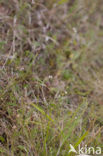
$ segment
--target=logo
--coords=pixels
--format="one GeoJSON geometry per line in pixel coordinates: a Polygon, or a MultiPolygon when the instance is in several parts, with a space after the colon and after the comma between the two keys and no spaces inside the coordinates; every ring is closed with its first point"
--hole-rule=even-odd
{"type": "Polygon", "coordinates": [[[86,144],[84,147],[81,147],[79,144],[78,148],[78,152],[74,147],[74,146],[70,144],[70,148],[69,153],[73,153],[72,152],[76,154],[76,156],[87,156],[100,155],[102,154],[102,150],[101,147],[94,147],[96,148],[92,147],[88,147],[86,144]]]}
{"type": "Polygon", "coordinates": [[[70,148],[72,149],[69,150],[69,154],[71,152],[77,153],[77,152],[74,147],[70,144],[70,148]]]}

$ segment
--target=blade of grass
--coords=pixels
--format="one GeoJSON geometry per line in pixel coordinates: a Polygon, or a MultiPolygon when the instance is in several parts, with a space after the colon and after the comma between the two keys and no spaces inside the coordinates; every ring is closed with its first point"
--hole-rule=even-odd
{"type": "Polygon", "coordinates": [[[34,104],[30,104],[37,109],[42,115],[46,116],[46,119],[47,117],[50,121],[54,122],[54,120],[52,120],[52,119],[49,115],[45,113],[43,109],[38,106],[34,104]]]}

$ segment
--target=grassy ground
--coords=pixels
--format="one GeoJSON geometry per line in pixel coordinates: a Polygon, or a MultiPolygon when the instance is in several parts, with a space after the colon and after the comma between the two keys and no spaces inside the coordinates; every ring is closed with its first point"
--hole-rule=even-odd
{"type": "Polygon", "coordinates": [[[69,153],[70,145],[71,143],[78,151],[78,145],[84,146],[86,145],[94,147],[94,148],[98,146],[103,148],[103,69],[103,18],[102,14],[103,10],[103,1],[91,0],[59,0],[61,1],[53,0],[49,1],[45,0],[33,1],[35,0],[22,0],[18,1],[14,0],[0,0],[0,156],[65,156],[74,155],[69,153]]]}

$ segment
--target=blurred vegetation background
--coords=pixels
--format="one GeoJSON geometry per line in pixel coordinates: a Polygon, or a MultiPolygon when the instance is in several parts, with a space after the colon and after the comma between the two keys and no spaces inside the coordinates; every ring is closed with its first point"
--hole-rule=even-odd
{"type": "Polygon", "coordinates": [[[78,151],[78,145],[84,146],[86,145],[94,147],[94,148],[98,146],[103,148],[103,69],[103,1],[101,0],[51,0],[52,1],[44,0],[0,0],[0,156],[66,156],[73,155],[73,153],[69,153],[69,145],[72,144],[78,151]]]}

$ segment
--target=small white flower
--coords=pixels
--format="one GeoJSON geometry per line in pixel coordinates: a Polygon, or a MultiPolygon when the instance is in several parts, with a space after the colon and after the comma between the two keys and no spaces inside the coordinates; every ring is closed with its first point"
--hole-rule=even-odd
{"type": "Polygon", "coordinates": [[[67,95],[67,91],[65,91],[66,96],[67,95]]]}
{"type": "Polygon", "coordinates": [[[74,33],[77,33],[77,30],[74,26],[73,29],[74,33]]]}
{"type": "Polygon", "coordinates": [[[49,75],[49,79],[52,79],[54,77],[51,75],[49,75]]]}

